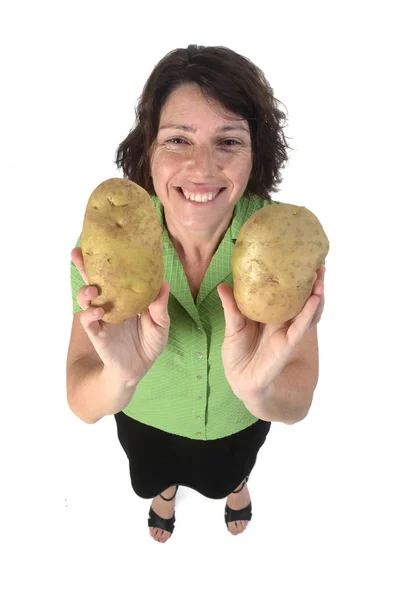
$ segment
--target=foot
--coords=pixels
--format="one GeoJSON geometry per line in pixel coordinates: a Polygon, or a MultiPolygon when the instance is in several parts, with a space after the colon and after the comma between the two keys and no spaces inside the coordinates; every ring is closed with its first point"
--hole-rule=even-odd
{"type": "MultiPolygon", "coordinates": [[[[165,501],[159,495],[153,499],[151,506],[155,513],[162,518],[169,519],[173,517],[175,508],[175,498],[170,501],[165,501]]],[[[171,534],[163,529],[150,527],[149,530],[151,536],[158,542],[165,543],[169,538],[171,534]]],[[[162,496],[168,499],[172,497],[176,490],[176,486],[173,486],[161,492],[162,496]]]]}
{"type": "MultiPolygon", "coordinates": [[[[227,501],[228,507],[234,510],[240,510],[246,507],[250,504],[250,496],[248,488],[246,483],[243,488],[239,493],[232,493],[228,496],[227,501]]],[[[245,520],[241,520],[239,521],[234,521],[227,524],[229,530],[233,535],[237,535],[241,533],[245,530],[247,526],[249,521],[245,520]]],[[[236,488],[235,491],[240,489],[243,482],[236,488]]]]}

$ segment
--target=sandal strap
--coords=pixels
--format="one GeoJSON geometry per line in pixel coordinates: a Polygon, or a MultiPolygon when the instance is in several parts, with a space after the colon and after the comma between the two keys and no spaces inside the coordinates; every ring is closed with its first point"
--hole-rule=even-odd
{"type": "Polygon", "coordinates": [[[178,484],[176,487],[176,488],[175,492],[171,498],[166,498],[161,494],[158,495],[165,501],[172,501],[175,497],[177,493],[179,486],[178,484]]]}
{"type": "Polygon", "coordinates": [[[251,501],[248,506],[244,508],[239,510],[235,510],[231,509],[227,504],[225,507],[225,522],[227,523],[235,521],[243,520],[250,521],[252,517],[252,506],[251,501]]]}
{"type": "Polygon", "coordinates": [[[170,519],[166,519],[162,518],[154,512],[154,510],[150,507],[149,513],[148,526],[149,527],[159,528],[164,530],[172,534],[174,529],[175,515],[170,519]]]}
{"type": "Polygon", "coordinates": [[[246,476],[244,479],[244,480],[240,488],[240,489],[237,490],[232,492],[233,493],[237,493],[241,492],[245,485],[248,481],[249,480],[249,476],[246,476]]]}

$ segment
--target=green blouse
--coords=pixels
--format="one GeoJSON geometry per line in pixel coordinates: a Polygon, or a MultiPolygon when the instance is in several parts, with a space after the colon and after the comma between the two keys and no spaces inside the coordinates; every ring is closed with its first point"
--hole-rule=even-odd
{"type": "MultiPolygon", "coordinates": [[[[223,308],[216,288],[222,281],[232,285],[231,256],[240,228],[249,217],[269,202],[257,197],[242,197],[234,208],[233,219],[213,257],[201,285],[196,301],[194,301],[181,263],[169,237],[163,221],[163,208],[159,198],[152,196],[162,230],[162,238],[164,269],[164,280],[170,284],[170,293],[168,307],[171,322],[168,343],[165,350],[138,385],[132,399],[122,412],[142,423],[170,433],[198,440],[212,440],[228,436],[249,427],[258,420],[233,393],[225,377],[221,355],[225,324],[223,308]]],[[[85,283],[71,260],[71,284],[73,300],[73,314],[81,309],[76,301],[76,293],[85,283]]],[[[80,236],[76,245],[80,247],[80,236]]]]}

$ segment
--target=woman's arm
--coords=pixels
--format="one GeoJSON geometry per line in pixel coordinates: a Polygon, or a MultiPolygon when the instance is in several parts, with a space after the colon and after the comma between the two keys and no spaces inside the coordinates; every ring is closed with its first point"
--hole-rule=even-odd
{"type": "Polygon", "coordinates": [[[107,370],[102,362],[84,357],[78,359],[67,367],[67,398],[71,411],[80,419],[86,423],[93,424],[100,420],[103,416],[117,414],[131,401],[137,386],[134,382],[123,382],[116,380],[107,370]]]}
{"type": "Polygon", "coordinates": [[[317,339],[317,327],[312,327],[294,351],[295,355],[286,365],[276,379],[262,392],[253,396],[243,397],[242,400],[249,411],[258,418],[265,421],[276,421],[288,424],[293,424],[300,421],[306,417],[311,406],[314,392],[318,382],[319,372],[318,344],[317,339]]]}

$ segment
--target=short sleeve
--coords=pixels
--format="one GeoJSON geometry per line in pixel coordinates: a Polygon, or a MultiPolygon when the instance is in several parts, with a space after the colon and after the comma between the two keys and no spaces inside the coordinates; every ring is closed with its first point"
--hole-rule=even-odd
{"type": "MultiPolygon", "coordinates": [[[[82,309],[77,302],[76,295],[79,290],[82,286],[86,284],[72,260],[70,262],[70,272],[71,288],[72,298],[73,316],[77,312],[82,310],[82,309]]],[[[76,247],[81,247],[81,236],[80,236],[75,246],[76,247]]]]}

